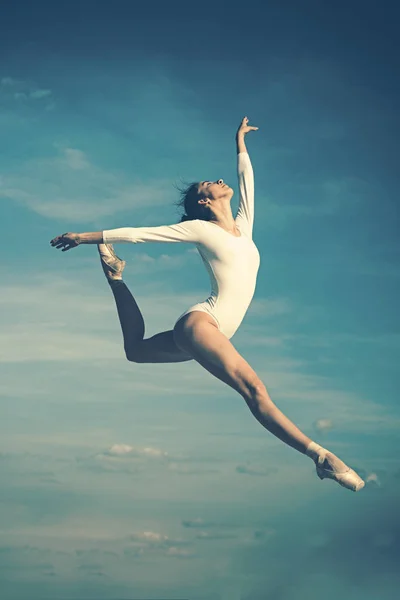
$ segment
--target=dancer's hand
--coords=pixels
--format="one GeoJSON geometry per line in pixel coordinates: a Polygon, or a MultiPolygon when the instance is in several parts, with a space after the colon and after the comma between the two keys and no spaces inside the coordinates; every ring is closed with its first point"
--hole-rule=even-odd
{"type": "Polygon", "coordinates": [[[250,131],[254,131],[258,130],[258,127],[250,126],[248,125],[249,121],[250,120],[246,117],[245,116],[242,120],[237,132],[237,135],[241,134],[245,135],[246,134],[250,131]]]}
{"type": "Polygon", "coordinates": [[[50,241],[50,244],[58,249],[62,248],[62,252],[66,251],[79,245],[80,243],[80,238],[79,234],[75,233],[68,232],[61,235],[57,236],[50,241]]]}

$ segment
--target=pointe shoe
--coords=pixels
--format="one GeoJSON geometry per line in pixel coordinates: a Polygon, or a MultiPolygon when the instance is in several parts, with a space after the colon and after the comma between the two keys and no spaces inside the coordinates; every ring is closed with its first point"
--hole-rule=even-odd
{"type": "Polygon", "coordinates": [[[108,281],[122,280],[122,273],[126,263],[125,261],[121,259],[116,255],[112,244],[98,244],[97,248],[100,256],[102,267],[108,281]]]}
{"type": "Polygon", "coordinates": [[[352,469],[346,466],[344,470],[339,470],[334,467],[326,456],[327,453],[323,453],[318,456],[316,463],[316,469],[318,477],[322,480],[327,478],[335,481],[344,487],[354,492],[361,490],[365,485],[365,483],[359,475],[352,469]]]}

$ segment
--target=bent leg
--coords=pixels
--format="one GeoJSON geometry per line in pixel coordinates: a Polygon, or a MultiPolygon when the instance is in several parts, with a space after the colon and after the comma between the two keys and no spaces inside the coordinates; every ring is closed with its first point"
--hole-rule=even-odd
{"type": "Polygon", "coordinates": [[[108,281],[114,297],[115,301],[123,336],[125,353],[128,355],[135,347],[143,341],[145,330],[144,320],[141,312],[134,298],[126,284],[122,280],[114,280],[108,281]]]}
{"type": "Polygon", "coordinates": [[[174,336],[176,343],[181,349],[189,354],[201,365],[213,375],[233,388],[244,398],[252,413],[264,427],[284,442],[302,453],[306,452],[311,440],[298,429],[275,405],[270,398],[264,384],[244,358],[240,355],[226,336],[220,332],[210,315],[198,311],[194,311],[178,321],[174,329],[174,336]]]}
{"type": "Polygon", "coordinates": [[[174,339],[173,329],[156,334],[148,339],[141,340],[143,341],[137,346],[130,359],[138,363],[168,363],[183,362],[192,360],[192,356],[191,356],[183,350],[178,347],[174,339]]]}
{"type": "Polygon", "coordinates": [[[127,359],[133,362],[144,363],[159,363],[182,362],[191,360],[191,356],[177,346],[175,342],[172,330],[157,334],[148,339],[144,339],[145,327],[143,316],[133,296],[125,283],[121,280],[108,281],[113,293],[122,330],[125,352],[127,359]]]}

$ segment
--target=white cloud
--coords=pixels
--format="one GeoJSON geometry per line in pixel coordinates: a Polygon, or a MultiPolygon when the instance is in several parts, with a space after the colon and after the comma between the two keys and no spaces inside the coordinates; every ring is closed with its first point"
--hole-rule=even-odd
{"type": "Polygon", "coordinates": [[[315,429],[319,432],[325,432],[331,430],[333,427],[333,421],[330,419],[325,419],[321,418],[323,419],[317,419],[314,424],[315,429]]]}
{"type": "MultiPolygon", "coordinates": [[[[73,291],[69,279],[49,274],[32,277],[25,283],[4,284],[0,301],[1,312],[0,361],[7,364],[29,362],[73,362],[75,372],[88,387],[87,396],[94,399],[94,393],[89,384],[98,374],[94,367],[97,360],[115,363],[112,385],[122,393],[129,392],[133,383],[128,373],[135,372],[135,389],[147,394],[156,394],[160,389],[160,380],[154,380],[154,365],[133,365],[126,361],[112,295],[105,286],[100,293],[92,283],[90,271],[83,269],[75,279],[73,291]],[[92,371],[88,371],[90,363],[94,365],[92,371]]],[[[258,345],[250,362],[278,402],[289,402],[293,417],[301,427],[309,427],[316,419],[326,423],[335,423],[336,430],[381,431],[398,427],[399,420],[394,411],[359,394],[337,390],[329,378],[310,373],[307,361],[291,358],[287,348],[284,356],[270,356],[267,362],[258,345]]],[[[198,300],[198,294],[188,295],[165,293],[162,283],[144,285],[138,304],[143,308],[147,328],[145,336],[171,328],[179,313],[198,300]]],[[[193,361],[182,368],[178,365],[157,365],[157,371],[162,379],[163,395],[170,394],[181,397],[188,394],[205,396],[218,394],[222,384],[193,361]]],[[[54,384],[58,374],[50,372],[45,378],[39,371],[37,377],[33,374],[27,379],[4,373],[0,385],[2,392],[17,397],[22,394],[45,394],[54,384]]],[[[259,300],[260,315],[290,310],[291,306],[285,299],[259,300]]],[[[398,345],[398,336],[371,336],[370,343],[398,345]]],[[[262,337],[269,326],[258,325],[258,331],[253,332],[254,338],[262,337]]],[[[337,337],[347,343],[350,337],[338,333],[337,337]]],[[[238,336],[246,337],[247,327],[238,336]]]]}
{"type": "Polygon", "coordinates": [[[34,89],[36,90],[32,90],[29,95],[33,99],[40,99],[45,98],[51,96],[52,93],[51,90],[47,89],[34,89]]]}
{"type": "Polygon", "coordinates": [[[91,361],[105,358],[103,346],[106,341],[107,347],[107,352],[117,360],[124,359],[124,353],[120,343],[109,339],[103,333],[71,331],[66,330],[62,324],[58,323],[15,323],[11,325],[4,326],[0,335],[0,363],[27,362],[31,361],[38,362],[45,361],[54,362],[87,360],[90,356],[91,361]]]}
{"type": "Polygon", "coordinates": [[[3,77],[0,81],[0,92],[4,100],[10,99],[23,100],[27,102],[31,101],[36,102],[44,99],[48,100],[52,98],[53,94],[51,89],[38,87],[34,81],[20,80],[10,77],[3,77]]]}
{"type": "Polygon", "coordinates": [[[174,556],[180,558],[190,557],[194,555],[194,551],[189,541],[181,539],[175,539],[161,533],[152,531],[145,531],[141,532],[136,532],[129,535],[128,538],[131,542],[131,546],[124,549],[127,550],[131,548],[137,551],[139,550],[139,554],[156,553],[161,551],[163,555],[170,556],[174,556]]]}
{"type": "Polygon", "coordinates": [[[399,429],[400,421],[398,412],[359,393],[336,389],[329,377],[299,372],[295,372],[292,367],[281,369],[273,362],[268,370],[259,369],[258,373],[262,380],[266,382],[268,389],[273,390],[272,399],[277,398],[278,405],[285,407],[290,401],[290,410],[297,425],[302,428],[310,426],[316,420],[311,416],[323,412],[325,421],[334,423],[336,432],[353,431],[374,432],[399,429]]]}
{"type": "Polygon", "coordinates": [[[366,483],[373,484],[374,484],[379,487],[381,486],[381,482],[379,476],[376,474],[378,473],[370,473],[365,479],[366,483]]]}
{"type": "Polygon", "coordinates": [[[1,85],[4,86],[11,86],[19,82],[16,80],[10,77],[3,77],[1,80],[1,85]]]}
{"type": "Polygon", "coordinates": [[[126,444],[115,444],[110,448],[103,453],[98,455],[99,458],[110,456],[126,457],[129,456],[140,456],[152,458],[164,458],[168,456],[168,453],[157,448],[149,447],[136,447],[130,446],[126,444]]]}
{"type": "Polygon", "coordinates": [[[88,456],[83,456],[76,459],[81,469],[97,472],[122,473],[135,473],[144,472],[145,470],[159,465],[164,471],[169,457],[167,452],[157,448],[145,446],[143,447],[137,447],[126,444],[115,444],[104,451],[88,456]]]}
{"type": "Polygon", "coordinates": [[[197,518],[190,519],[186,519],[182,520],[182,523],[183,527],[188,528],[202,528],[209,527],[213,526],[213,524],[205,521],[205,520],[199,517],[195,517],[197,518]]]}
{"type": "Polygon", "coordinates": [[[133,541],[145,542],[149,544],[153,544],[158,545],[162,544],[163,546],[168,540],[168,536],[160,533],[149,531],[144,531],[142,532],[133,533],[129,535],[129,539],[133,541]]]}
{"type": "Polygon", "coordinates": [[[233,533],[226,532],[210,531],[201,531],[196,534],[196,539],[207,540],[218,540],[231,539],[235,539],[238,537],[237,534],[233,533]]]}
{"type": "Polygon", "coordinates": [[[90,169],[90,164],[84,152],[80,150],[71,148],[65,148],[64,153],[65,165],[73,170],[90,169]]]}
{"type": "MultiPolygon", "coordinates": [[[[78,276],[74,273],[74,283],[58,274],[39,275],[31,278],[26,283],[14,282],[3,286],[0,302],[1,311],[0,318],[1,329],[0,336],[0,361],[5,363],[35,361],[93,361],[97,359],[126,360],[113,299],[99,270],[99,284],[105,284],[97,293],[89,283],[91,277],[97,277],[93,270],[82,269],[78,276]]],[[[139,305],[143,307],[146,320],[149,324],[147,336],[152,327],[157,331],[170,329],[178,316],[186,308],[199,300],[196,295],[179,295],[171,293],[152,293],[144,289],[144,293],[140,296],[139,305]]],[[[162,262],[155,260],[154,268],[159,269],[162,262]]],[[[144,272],[149,273],[149,264],[145,261],[147,268],[144,272]]]]}
{"type": "Polygon", "coordinates": [[[115,444],[108,450],[104,453],[111,455],[125,455],[129,453],[133,450],[133,447],[126,444],[115,444]]]}
{"type": "MultiPolygon", "coordinates": [[[[67,362],[86,387],[86,397],[94,400],[96,395],[92,382],[100,376],[95,367],[96,361],[109,366],[111,360],[115,366],[112,378],[112,388],[125,395],[133,388],[130,373],[135,372],[135,389],[138,394],[160,394],[160,379],[154,380],[154,365],[134,365],[126,361],[113,300],[107,288],[101,294],[92,289],[87,273],[81,273],[71,294],[71,282],[59,276],[42,275],[28,280],[26,284],[16,283],[4,286],[0,300],[1,314],[0,361],[8,365],[32,361],[43,362],[43,371],[36,369],[38,373],[17,379],[12,372],[3,374],[0,385],[1,391],[13,397],[47,395],[55,384],[69,385],[64,376],[45,367],[46,362],[67,362]],[[82,287],[83,293],[75,292],[82,287]]],[[[336,431],[382,431],[397,429],[400,420],[393,410],[358,394],[337,390],[329,378],[302,371],[308,368],[307,361],[290,359],[290,354],[269,357],[267,362],[257,346],[251,363],[272,394],[272,398],[290,408],[292,418],[301,428],[308,427],[318,419],[325,423],[335,423],[336,431]]],[[[157,371],[162,379],[163,395],[172,394],[177,397],[188,395],[203,397],[228,392],[218,381],[193,361],[182,368],[178,365],[157,365],[157,371]]],[[[138,303],[144,310],[148,336],[152,326],[157,331],[170,328],[181,310],[198,300],[197,294],[184,296],[162,292],[162,284],[155,286],[151,284],[145,287],[138,303]]],[[[93,467],[111,470],[126,470],[130,466],[103,460],[93,467]]],[[[170,473],[193,475],[193,468],[171,468],[170,473]]],[[[287,310],[288,306],[284,300],[275,305],[274,310],[287,310]]],[[[378,343],[388,343],[387,337],[378,338],[378,343]]],[[[263,337],[263,326],[258,326],[258,335],[263,337]]]]}
{"type": "Polygon", "coordinates": [[[292,302],[287,298],[268,298],[254,298],[248,310],[247,314],[251,317],[271,317],[291,313],[293,310],[292,302]]]}
{"type": "Polygon", "coordinates": [[[359,178],[337,176],[336,178],[319,180],[315,178],[310,184],[299,181],[288,181],[282,184],[278,192],[273,195],[268,195],[267,201],[264,201],[262,191],[258,194],[261,212],[267,211],[269,223],[275,228],[282,228],[295,219],[301,219],[305,217],[308,219],[324,217],[328,218],[339,213],[350,215],[360,212],[369,201],[371,190],[367,181],[359,178]]]}
{"type": "Polygon", "coordinates": [[[0,182],[0,197],[14,201],[27,207],[45,217],[80,222],[92,222],[121,211],[150,206],[163,206],[175,198],[175,192],[171,181],[163,179],[144,181],[137,177],[128,180],[123,173],[117,173],[101,169],[91,162],[84,152],[76,148],[63,148],[58,146],[58,152],[55,156],[31,159],[21,164],[17,169],[2,174],[0,182]]]}

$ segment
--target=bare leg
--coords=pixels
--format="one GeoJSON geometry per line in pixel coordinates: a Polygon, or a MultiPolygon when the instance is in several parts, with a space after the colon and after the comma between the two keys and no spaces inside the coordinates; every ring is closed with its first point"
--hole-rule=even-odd
{"type": "Polygon", "coordinates": [[[175,338],[178,346],[190,353],[196,361],[216,377],[226,383],[242,395],[254,416],[265,428],[281,440],[298,451],[310,457],[316,464],[318,476],[322,479],[327,478],[333,479],[344,487],[353,491],[357,491],[363,487],[364,483],[360,477],[342,461],[332,453],[315,443],[307,436],[274,405],[263,383],[248,363],[237,351],[228,339],[219,330],[211,317],[198,311],[194,311],[180,319],[174,329],[175,338]]]}
{"type": "Polygon", "coordinates": [[[98,244],[98,249],[104,273],[113,293],[122,330],[125,351],[127,359],[133,362],[144,363],[160,363],[181,362],[191,360],[191,356],[176,346],[172,330],[157,334],[148,339],[144,339],[145,326],[142,314],[134,298],[121,277],[126,263],[117,256],[111,244],[98,244]]]}
{"type": "Polygon", "coordinates": [[[115,301],[122,331],[125,353],[128,360],[139,363],[169,363],[190,361],[192,357],[182,350],[177,347],[174,339],[172,330],[163,332],[155,335],[148,339],[144,339],[145,328],[144,319],[136,301],[128,288],[122,279],[112,280],[110,278],[109,282],[115,301]]]}
{"type": "Polygon", "coordinates": [[[134,298],[125,283],[121,280],[109,280],[111,290],[114,296],[115,301],[122,332],[125,352],[128,355],[141,344],[144,338],[145,328],[144,320],[141,312],[134,298]]]}
{"type": "Polygon", "coordinates": [[[300,452],[305,453],[312,440],[308,437],[291,421],[280,411],[272,401],[263,383],[252,368],[237,351],[229,340],[218,329],[211,318],[207,314],[194,311],[180,320],[175,327],[174,333],[177,344],[191,354],[195,360],[216,377],[226,383],[240,394],[244,398],[252,413],[261,424],[269,431],[284,442],[300,452]]]}

